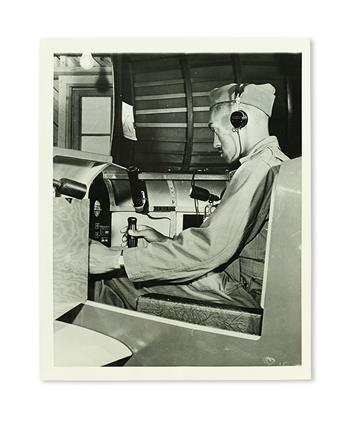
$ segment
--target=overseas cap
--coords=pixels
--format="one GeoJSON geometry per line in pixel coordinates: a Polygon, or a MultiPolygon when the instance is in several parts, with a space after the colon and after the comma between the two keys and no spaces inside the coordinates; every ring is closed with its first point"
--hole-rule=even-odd
{"type": "Polygon", "coordinates": [[[270,117],[272,112],[273,105],[275,98],[275,89],[270,83],[257,85],[255,84],[248,84],[248,85],[232,83],[221,87],[213,89],[210,93],[210,109],[217,104],[225,102],[235,102],[239,92],[243,92],[240,96],[240,104],[245,104],[253,106],[261,110],[270,117]]]}

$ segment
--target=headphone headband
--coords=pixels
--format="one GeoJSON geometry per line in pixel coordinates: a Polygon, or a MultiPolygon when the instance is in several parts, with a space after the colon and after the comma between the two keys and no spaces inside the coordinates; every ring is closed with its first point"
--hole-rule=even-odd
{"type": "MultiPolygon", "coordinates": [[[[234,112],[233,112],[230,117],[230,121],[235,130],[239,131],[238,130],[243,128],[247,125],[248,121],[248,115],[242,110],[238,110],[234,112]]],[[[240,98],[244,91],[246,84],[242,83],[244,84],[237,84],[235,88],[235,100],[234,100],[238,105],[239,108],[240,104],[240,98]]]]}
{"type": "Polygon", "coordinates": [[[239,98],[240,98],[243,93],[245,88],[248,84],[244,83],[238,83],[235,87],[235,101],[239,98]]]}

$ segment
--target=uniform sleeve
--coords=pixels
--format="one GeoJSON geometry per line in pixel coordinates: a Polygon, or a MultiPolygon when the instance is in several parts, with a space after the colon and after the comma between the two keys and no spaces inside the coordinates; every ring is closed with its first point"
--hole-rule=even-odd
{"type": "Polygon", "coordinates": [[[254,163],[245,163],[238,169],[229,183],[221,202],[211,216],[198,228],[191,228],[183,231],[173,239],[162,242],[155,242],[150,244],[145,248],[133,248],[124,250],[124,261],[127,274],[130,280],[134,282],[149,281],[169,281],[176,283],[190,281],[203,275],[230,261],[245,244],[251,234],[253,227],[257,225],[259,219],[264,217],[260,211],[264,202],[268,202],[273,181],[273,177],[270,171],[270,167],[264,162],[259,160],[254,163]]]}

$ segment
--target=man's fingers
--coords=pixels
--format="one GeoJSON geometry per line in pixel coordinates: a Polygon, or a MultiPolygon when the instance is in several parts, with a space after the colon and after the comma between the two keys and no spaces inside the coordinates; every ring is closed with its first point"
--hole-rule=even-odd
{"type": "MultiPolygon", "coordinates": [[[[138,225],[136,229],[136,231],[137,233],[146,231],[150,229],[151,228],[145,225],[138,225]]],[[[128,229],[128,234],[130,230],[131,231],[133,231],[133,229],[131,229],[129,230],[128,229]]]]}
{"type": "Polygon", "coordinates": [[[150,229],[150,227],[146,225],[137,225],[137,230],[141,231],[144,230],[150,229]]]}
{"type": "Polygon", "coordinates": [[[131,229],[127,231],[130,236],[143,237],[144,237],[147,232],[148,231],[144,229],[142,230],[135,230],[131,229]]]}
{"type": "MultiPolygon", "coordinates": [[[[138,231],[146,230],[150,228],[149,227],[145,225],[138,225],[137,228],[138,231]]],[[[127,233],[128,229],[128,227],[126,226],[120,229],[120,233],[125,234],[127,233]]]]}

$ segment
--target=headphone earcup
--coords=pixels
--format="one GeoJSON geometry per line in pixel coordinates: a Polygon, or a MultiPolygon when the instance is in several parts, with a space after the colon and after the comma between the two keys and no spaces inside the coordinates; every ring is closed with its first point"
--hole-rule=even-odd
{"type": "Polygon", "coordinates": [[[232,113],[230,117],[230,121],[232,125],[235,129],[241,129],[245,127],[247,125],[248,121],[248,116],[244,111],[240,110],[232,113]]]}

